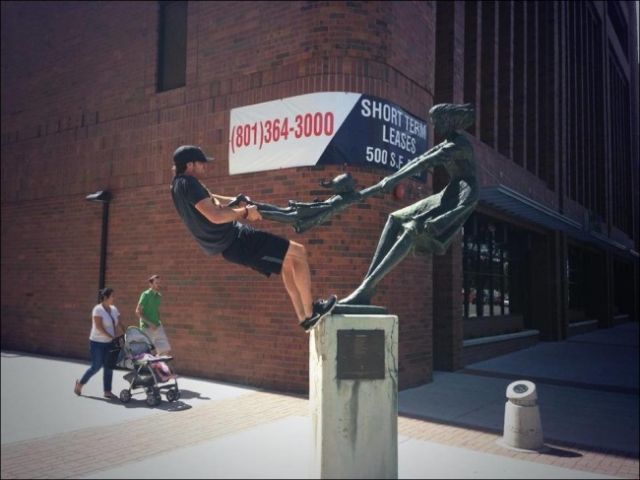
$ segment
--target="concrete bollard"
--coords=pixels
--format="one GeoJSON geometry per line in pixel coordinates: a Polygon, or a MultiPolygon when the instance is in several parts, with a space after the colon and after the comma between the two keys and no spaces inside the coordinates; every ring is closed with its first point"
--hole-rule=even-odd
{"type": "Polygon", "coordinates": [[[513,449],[524,451],[533,451],[538,452],[545,449],[543,441],[543,434],[539,410],[537,403],[537,393],[535,384],[525,380],[520,380],[512,383],[507,387],[506,394],[508,400],[505,405],[504,427],[503,436],[498,442],[502,446],[513,449]]]}

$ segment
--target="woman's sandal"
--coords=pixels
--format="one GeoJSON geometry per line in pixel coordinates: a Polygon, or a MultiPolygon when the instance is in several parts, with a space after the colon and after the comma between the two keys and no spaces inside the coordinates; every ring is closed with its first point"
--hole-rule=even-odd
{"type": "Polygon", "coordinates": [[[82,386],[78,380],[75,381],[74,393],[79,396],[81,396],[81,392],[82,386]]]}
{"type": "Polygon", "coordinates": [[[103,397],[109,400],[117,400],[118,398],[116,395],[111,392],[105,392],[103,397]]]}

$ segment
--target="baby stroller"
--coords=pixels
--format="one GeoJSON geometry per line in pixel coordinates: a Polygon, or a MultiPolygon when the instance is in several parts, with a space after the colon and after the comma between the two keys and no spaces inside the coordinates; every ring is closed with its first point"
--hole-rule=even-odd
{"type": "Polygon", "coordinates": [[[130,383],[129,389],[123,389],[118,396],[123,404],[129,402],[133,394],[143,392],[132,392],[136,389],[142,389],[147,395],[146,401],[149,406],[157,406],[161,401],[160,393],[164,391],[167,401],[172,402],[178,400],[180,396],[176,376],[166,363],[174,358],[170,356],[156,356],[152,354],[154,346],[148,336],[137,327],[131,326],[126,329],[123,351],[124,355],[121,363],[125,368],[133,370],[123,377],[130,383]]]}

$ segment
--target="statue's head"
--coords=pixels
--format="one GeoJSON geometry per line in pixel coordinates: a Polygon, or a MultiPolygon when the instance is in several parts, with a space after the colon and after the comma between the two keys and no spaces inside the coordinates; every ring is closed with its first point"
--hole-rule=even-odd
{"type": "Polygon", "coordinates": [[[475,113],[473,105],[469,103],[465,104],[461,104],[441,103],[433,106],[429,111],[429,115],[437,133],[442,135],[446,135],[455,130],[464,129],[472,125],[475,120],[475,113]]]}

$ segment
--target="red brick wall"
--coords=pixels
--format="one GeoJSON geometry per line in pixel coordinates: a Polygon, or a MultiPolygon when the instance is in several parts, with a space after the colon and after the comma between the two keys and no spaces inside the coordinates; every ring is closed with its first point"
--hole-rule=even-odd
{"type": "MultiPolygon", "coordinates": [[[[116,290],[116,302],[126,324],[135,324],[134,307],[150,273],[159,273],[164,279],[163,317],[173,348],[177,372],[283,390],[306,391],[308,373],[307,336],[298,326],[280,277],[268,278],[202,253],[178,218],[168,195],[172,151],[182,143],[199,144],[218,158],[204,183],[215,192],[231,195],[242,191],[261,201],[285,205],[288,199],[308,200],[325,194],[317,183],[344,170],[340,167],[292,169],[229,177],[227,159],[228,117],[230,108],[311,92],[341,90],[382,96],[424,118],[432,102],[434,50],[433,3],[374,2],[246,3],[189,2],[187,87],[155,94],[157,9],[155,2],[2,4],[3,83],[2,90],[2,347],[88,359],[87,339],[98,281],[101,207],[83,200],[86,194],[106,188],[114,194],[110,212],[106,284],[116,290]]],[[[365,272],[388,213],[429,192],[431,188],[411,183],[409,199],[398,203],[389,196],[374,198],[335,217],[331,223],[299,236],[281,224],[263,222],[262,227],[306,244],[310,254],[314,296],[350,293],[365,272]]],[[[400,388],[426,382],[432,371],[431,336],[431,257],[409,257],[380,284],[375,300],[400,317],[400,388]]],[[[349,167],[361,187],[376,181],[386,172],[349,167]]]]}

